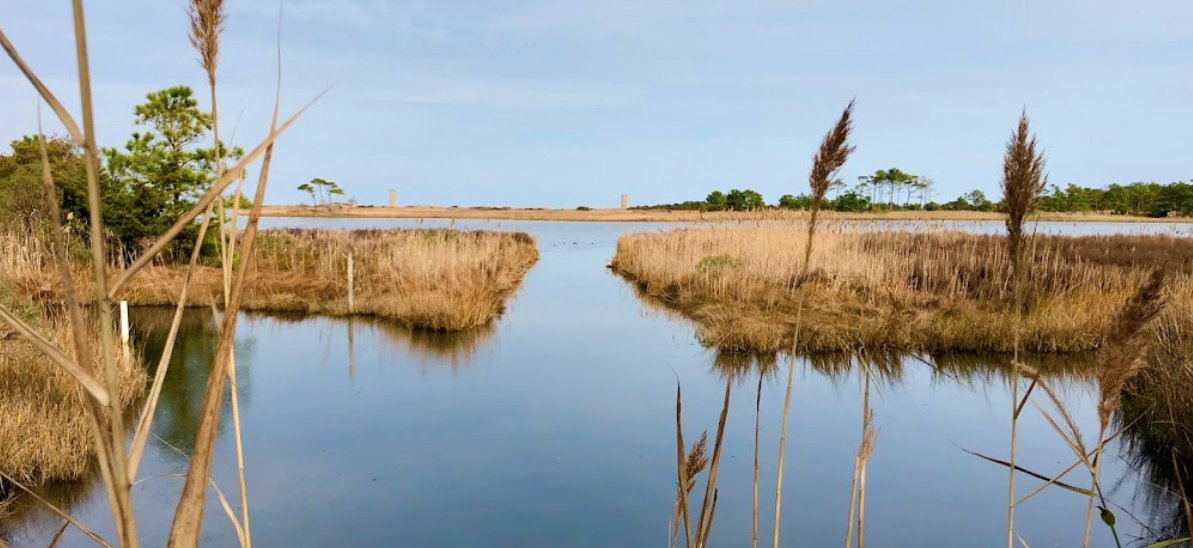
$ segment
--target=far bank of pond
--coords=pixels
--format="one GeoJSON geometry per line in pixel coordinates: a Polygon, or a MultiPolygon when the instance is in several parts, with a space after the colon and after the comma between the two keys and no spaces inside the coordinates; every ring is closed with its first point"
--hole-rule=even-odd
{"type": "MultiPolygon", "coordinates": [[[[762,373],[760,467],[773,475],[785,379],[785,356],[716,352],[698,343],[693,325],[674,312],[640,300],[634,288],[604,268],[621,234],[669,227],[638,224],[458,222],[458,227],[526,231],[535,237],[541,255],[499,319],[481,330],[433,334],[374,319],[243,314],[236,358],[255,541],[260,545],[575,546],[663,546],[675,498],[675,382],[682,384],[688,434],[715,428],[727,382],[732,388],[712,545],[733,546],[750,542],[755,388],[762,373]]],[[[875,381],[871,401],[880,435],[869,465],[866,538],[874,545],[939,545],[985,547],[1005,539],[1006,470],[965,453],[962,448],[997,456],[1005,451],[1010,397],[1004,359],[946,353],[885,357],[870,366],[875,381]]],[[[844,534],[854,453],[860,434],[863,382],[857,360],[836,355],[798,360],[784,491],[783,530],[805,546],[839,545],[844,534]]],[[[189,313],[170,370],[139,484],[134,489],[145,545],[162,545],[184,471],[215,341],[209,310],[189,313]]],[[[1103,477],[1123,535],[1158,536],[1179,520],[1174,499],[1151,474],[1159,454],[1146,448],[1148,437],[1131,435],[1116,440],[1108,451],[1103,477]]],[[[1062,489],[1047,489],[1022,507],[1016,527],[1031,546],[1069,546],[1080,537],[1086,499],[1062,489]]],[[[1031,362],[1045,373],[1084,432],[1096,431],[1095,390],[1087,362],[1077,357],[1031,362]]],[[[1032,408],[1020,422],[1021,464],[1054,474],[1072,462],[1071,452],[1032,408]]],[[[16,547],[47,545],[62,521],[40,506],[23,503],[0,522],[0,536],[16,547]]],[[[43,490],[101,534],[110,528],[103,492],[93,480],[43,490]]],[[[144,307],[133,311],[134,338],[149,356],[162,344],[168,312],[144,307]]],[[[448,221],[327,220],[269,222],[322,228],[447,227],[448,221]]],[[[227,491],[235,489],[235,460],[230,427],[221,433],[212,478],[227,491]]],[[[205,515],[204,544],[234,545],[236,535],[215,502],[205,515]]],[[[1104,226],[1062,224],[1063,230],[1170,231],[1159,225],[1104,226]]],[[[1113,544],[1106,529],[1095,527],[1095,546],[1113,544]]],[[[63,546],[85,542],[75,530],[66,531],[63,546]]],[[[977,231],[997,231],[997,222],[965,227],[977,231]]],[[[1023,476],[1023,495],[1041,483],[1023,476]]],[[[763,482],[760,500],[771,500],[773,487],[763,482]]]]}
{"type": "MultiPolygon", "coordinates": [[[[792,348],[801,296],[805,303],[798,349],[813,352],[840,352],[862,349],[872,352],[1010,352],[1018,324],[1005,237],[938,229],[917,232],[866,230],[831,222],[817,235],[806,278],[801,279],[807,228],[795,223],[760,223],[743,226],[688,228],[621,235],[611,267],[650,297],[696,321],[703,342],[723,350],[773,352],[792,348]]],[[[1087,352],[1099,348],[1111,319],[1156,269],[1167,273],[1171,305],[1161,319],[1181,332],[1193,333],[1193,281],[1193,238],[1165,235],[1110,235],[1075,237],[1044,234],[1031,239],[1026,259],[1025,315],[1021,335],[1024,349],[1035,352],[1087,352]]]]}

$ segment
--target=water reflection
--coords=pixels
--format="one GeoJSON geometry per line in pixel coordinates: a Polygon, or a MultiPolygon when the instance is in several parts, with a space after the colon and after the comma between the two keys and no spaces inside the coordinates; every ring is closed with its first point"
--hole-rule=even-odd
{"type": "Polygon", "coordinates": [[[1114,430],[1123,432],[1121,457],[1143,478],[1135,497],[1141,505],[1148,509],[1153,540],[1183,536],[1193,533],[1193,509],[1186,505],[1193,494],[1193,425],[1193,410],[1186,401],[1157,402],[1155,397],[1147,396],[1147,387],[1137,386],[1124,394],[1122,410],[1114,416],[1114,430]]]}
{"type": "Polygon", "coordinates": [[[266,322],[281,326],[293,326],[302,325],[314,328],[320,338],[328,341],[328,352],[343,352],[343,358],[349,378],[355,378],[358,358],[358,346],[368,351],[385,351],[397,354],[409,354],[420,367],[440,367],[446,363],[454,374],[474,362],[477,353],[496,332],[496,322],[462,331],[442,331],[413,328],[400,323],[373,317],[313,317],[298,313],[248,312],[243,314],[249,321],[266,322]],[[331,348],[331,341],[343,333],[344,348],[331,348]],[[366,342],[362,345],[357,342],[362,339],[366,342]]]}
{"type": "MultiPolygon", "coordinates": [[[[179,462],[185,462],[192,450],[198,426],[204,392],[215,357],[219,328],[211,312],[202,309],[184,310],[154,419],[152,433],[177,450],[168,452],[179,462]]],[[[156,373],[173,318],[174,309],[165,307],[145,307],[130,310],[130,322],[135,343],[140,346],[145,357],[150,378],[156,373]]],[[[239,337],[236,342],[237,394],[241,406],[247,408],[252,406],[253,379],[252,368],[248,366],[254,356],[256,343],[253,338],[239,337]]],[[[231,393],[225,393],[221,412],[220,429],[229,422],[231,393]]]]}
{"type": "MultiPolygon", "coordinates": [[[[808,369],[833,380],[843,380],[849,375],[866,370],[878,381],[886,385],[897,385],[903,382],[909,368],[927,368],[936,381],[946,380],[971,387],[996,383],[1006,384],[1011,377],[1010,356],[994,354],[957,353],[921,355],[891,352],[841,352],[837,353],[819,353],[798,356],[808,369]]],[[[1094,354],[1023,354],[1020,361],[1039,372],[1051,385],[1088,384],[1094,381],[1094,354]]],[[[710,349],[714,354],[712,367],[720,375],[737,380],[750,372],[773,376],[781,357],[786,360],[787,354],[743,352],[715,349],[710,349]]]]}

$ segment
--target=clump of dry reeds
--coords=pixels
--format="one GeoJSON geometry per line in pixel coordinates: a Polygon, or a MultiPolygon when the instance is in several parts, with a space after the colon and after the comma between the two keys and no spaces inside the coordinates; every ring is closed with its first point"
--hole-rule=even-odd
{"type": "MultiPolygon", "coordinates": [[[[33,346],[3,326],[0,330],[0,418],[0,471],[13,480],[28,486],[35,486],[46,482],[77,480],[90,474],[96,454],[95,442],[84,408],[84,397],[74,379],[59,368],[33,346]]],[[[147,377],[139,355],[131,350],[131,361],[121,363],[119,370],[121,408],[127,410],[141,397],[147,377]]],[[[61,319],[55,319],[33,312],[37,324],[74,359],[70,325],[61,319]]],[[[93,364],[98,364],[101,348],[97,329],[88,329],[85,345],[93,364]]]]}
{"type": "MultiPolygon", "coordinates": [[[[539,256],[533,237],[523,233],[447,229],[341,230],[275,229],[260,232],[258,254],[248,269],[241,307],[248,310],[348,315],[347,262],[350,253],[354,261],[355,314],[379,316],[419,328],[458,331],[486,324],[503,313],[505,303],[539,256]]],[[[128,286],[123,297],[134,305],[176,305],[182,286],[189,287],[188,306],[209,307],[213,302],[223,306],[223,276],[220,268],[199,265],[192,270],[169,264],[150,266],[128,286]]],[[[19,252],[0,260],[0,272],[11,276],[19,294],[31,298],[54,301],[60,298],[60,284],[39,274],[49,260],[36,246],[22,247],[27,240],[0,235],[0,248],[11,248],[19,252]]]]}
{"type": "MultiPolygon", "coordinates": [[[[420,328],[456,331],[487,324],[503,312],[506,301],[539,257],[533,238],[523,233],[447,230],[362,230],[358,231],[281,229],[261,232],[259,252],[249,271],[241,306],[246,310],[287,311],[341,315],[352,313],[382,317],[420,328]],[[353,256],[355,304],[351,312],[348,307],[347,265],[349,255],[353,256]]],[[[169,304],[181,274],[175,267],[153,267],[146,274],[142,283],[131,288],[127,298],[137,304],[169,304]]],[[[212,294],[218,295],[219,272],[204,268],[196,273],[196,302],[204,305],[212,294]]]]}
{"type": "MultiPolygon", "coordinates": [[[[807,281],[802,287],[807,295],[798,350],[810,352],[842,352],[864,347],[872,352],[889,351],[946,352],[951,351],[1012,352],[1018,316],[1005,237],[938,230],[923,233],[858,231],[854,226],[829,223],[817,235],[807,281]]],[[[619,240],[613,270],[634,283],[644,297],[684,314],[696,323],[701,340],[707,345],[728,350],[782,351],[792,348],[798,301],[790,289],[803,271],[804,228],[785,223],[746,224],[623,235],[619,240]],[[707,261],[723,255],[732,260],[707,261]]],[[[1182,280],[1188,277],[1193,258],[1193,239],[1168,236],[1115,235],[1082,237],[1036,236],[1023,255],[1032,266],[1026,274],[1023,300],[1029,304],[1022,323],[1022,351],[1053,353],[1096,351],[1120,306],[1149,275],[1152,268],[1161,266],[1182,280]]],[[[1179,283],[1177,294],[1193,296],[1179,283]]]]}

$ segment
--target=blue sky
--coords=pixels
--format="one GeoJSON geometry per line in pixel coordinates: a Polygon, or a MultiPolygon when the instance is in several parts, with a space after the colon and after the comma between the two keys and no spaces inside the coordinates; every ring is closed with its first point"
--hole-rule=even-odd
{"type": "MultiPolygon", "coordinates": [[[[1193,178],[1193,32],[1193,2],[1187,0],[891,1],[734,1],[730,0],[478,1],[288,0],[285,6],[283,112],[295,109],[329,84],[332,91],[281,140],[275,158],[268,201],[293,204],[304,198],[293,187],[316,176],[336,181],[362,203],[384,203],[392,187],[403,204],[615,207],[623,191],[637,204],[701,198],[712,189],[755,188],[769,200],[805,190],[810,160],[819,140],[851,98],[857,97],[855,154],[842,172],[845,180],[892,165],[934,179],[944,200],[974,188],[997,194],[1002,148],[1025,105],[1048,157],[1051,182],[1097,185],[1138,180],[1168,181],[1193,178]]],[[[100,144],[119,147],[132,130],[132,108],[149,91],[182,82],[203,90],[206,81],[186,38],[185,3],[180,0],[90,1],[89,23],[100,144]]],[[[244,147],[265,136],[272,104],[277,3],[230,0],[220,66],[222,131],[244,147]]],[[[0,2],[0,25],[43,78],[69,105],[78,105],[68,1],[0,2]]],[[[0,63],[0,141],[35,131],[36,95],[5,58],[0,63]]]]}

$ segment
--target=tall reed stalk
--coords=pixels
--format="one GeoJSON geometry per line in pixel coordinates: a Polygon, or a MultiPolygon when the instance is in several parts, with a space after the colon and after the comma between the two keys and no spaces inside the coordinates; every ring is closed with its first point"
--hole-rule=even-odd
{"type": "Polygon", "coordinates": [[[809,270],[818,215],[829,187],[838,172],[855,148],[847,143],[852,126],[853,100],[842,113],[836,125],[826,134],[814,159],[809,181],[813,198],[807,228],[807,237],[802,266],[796,282],[799,293],[798,311],[788,365],[788,372],[779,442],[774,509],[773,546],[778,548],[780,544],[780,534],[784,463],[794,374],[806,293],[804,286],[809,270]]]}
{"type": "MultiPolygon", "coordinates": [[[[190,41],[197,53],[208,80],[211,106],[214,160],[214,179],[218,180],[223,173],[225,150],[219,136],[219,112],[216,80],[219,54],[219,39],[226,21],[223,0],[192,0],[188,7],[188,15],[191,25],[190,41]]],[[[239,518],[229,512],[229,517],[234,522],[242,546],[248,548],[252,546],[249,508],[245,472],[243,443],[234,357],[229,355],[228,377],[231,386],[232,414],[240,498],[241,514],[239,518]]],[[[225,200],[219,199],[218,204],[219,235],[224,307],[228,308],[233,273],[232,269],[237,226],[235,222],[226,227],[225,200]]],[[[240,177],[235,195],[238,200],[243,177],[240,177]]],[[[213,212],[210,206],[204,216],[209,218],[213,212]]],[[[234,209],[240,204],[233,203],[234,209]]]]}
{"type": "Polygon", "coordinates": [[[1011,415],[1008,487],[1007,548],[1014,548],[1015,490],[1016,455],[1019,411],[1022,407],[1019,396],[1020,377],[1019,368],[1027,267],[1024,258],[1025,237],[1024,222],[1028,213],[1035,207],[1046,185],[1043,154],[1037,152],[1037,140],[1030,132],[1030,123],[1025,111],[1021,115],[1017,129],[1007,144],[1001,183],[1006,211],[1007,251],[1010,262],[1016,320],[1013,329],[1013,353],[1011,363],[1011,415]]]}
{"type": "MultiPolygon", "coordinates": [[[[75,357],[62,351],[23,320],[0,304],[0,319],[78,382],[85,395],[85,409],[95,437],[96,458],[109,504],[118,546],[135,547],[139,542],[131,492],[131,487],[154,413],[165,368],[160,368],[145,412],[138,423],[131,448],[125,447],[126,439],[119,383],[121,362],[116,357],[112,303],[129,281],[171,244],[183,230],[203,214],[203,221],[195,248],[196,254],[210,220],[211,207],[228,187],[243,174],[247,166],[261,156],[265,157],[257,190],[258,197],[249,222],[249,232],[239,250],[242,261],[233,285],[220,340],[220,352],[212,373],[222,388],[221,366],[227,363],[234,334],[237,300],[243,280],[243,266],[249,262],[273,144],[310,104],[278,126],[276,97],[271,131],[265,140],[228,170],[219,169],[212,187],[135,261],[109,281],[107,275],[108,262],[104,238],[103,213],[98,180],[99,160],[95,131],[83,0],[71,0],[82,119],[81,125],[26,63],[4,33],[0,31],[0,46],[64,124],[72,139],[83,149],[87,184],[88,226],[94,295],[92,301],[99,315],[100,362],[104,381],[94,378],[89,354],[82,347],[86,327],[81,310],[82,301],[73,284],[65,247],[65,238],[44,142],[41,149],[44,187],[50,204],[53,249],[69,315],[75,357]]],[[[170,546],[197,546],[205,490],[185,490],[180,510],[170,533],[170,546]]],[[[214,105],[214,63],[218,31],[222,21],[222,2],[215,0],[197,0],[195,6],[199,27],[194,37],[201,53],[207,50],[214,105]]],[[[208,479],[214,429],[209,410],[218,410],[222,389],[213,394],[209,384],[195,458],[207,466],[191,468],[187,485],[197,476],[204,485],[208,479]]],[[[177,314],[161,362],[168,363],[178,327],[177,314]]],[[[184,304],[187,287],[184,283],[179,308],[184,304]]]]}

